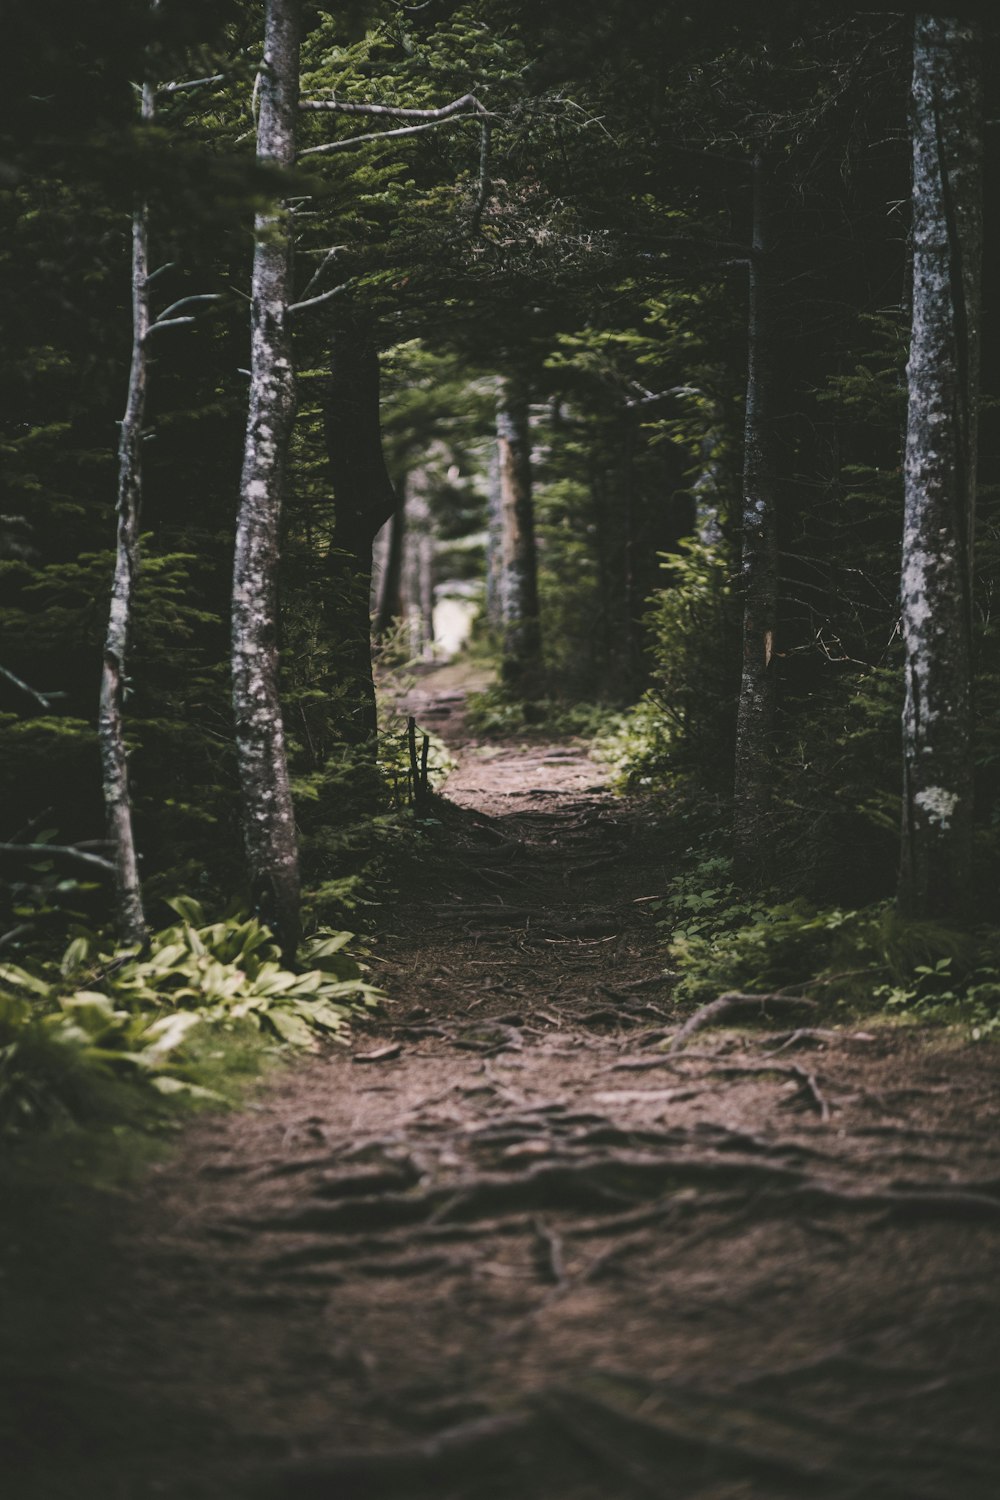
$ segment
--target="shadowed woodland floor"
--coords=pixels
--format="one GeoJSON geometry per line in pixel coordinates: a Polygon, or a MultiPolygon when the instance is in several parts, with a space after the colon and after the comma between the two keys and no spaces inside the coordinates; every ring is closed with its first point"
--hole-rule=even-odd
{"type": "MultiPolygon", "coordinates": [[[[17,1496],[198,1497],[553,1497],[681,1496],[709,1500],[806,1495],[992,1500],[1000,1490],[998,1438],[1000,1172],[994,1056],[938,1034],[776,1019],[738,1030],[705,1030],[670,1054],[656,1048],[677,1027],[662,983],[646,899],[662,893],[671,860],[655,826],[604,790],[601,771],[578,746],[465,746],[443,810],[452,858],[432,863],[378,946],[377,977],[394,1004],[342,1052],[285,1072],[247,1112],[202,1120],[122,1215],[108,1259],[105,1304],[80,1312],[79,1352],[61,1374],[28,1378],[17,1496]]],[[[428,684],[411,707],[456,743],[462,740],[461,700],[428,684]]]]}

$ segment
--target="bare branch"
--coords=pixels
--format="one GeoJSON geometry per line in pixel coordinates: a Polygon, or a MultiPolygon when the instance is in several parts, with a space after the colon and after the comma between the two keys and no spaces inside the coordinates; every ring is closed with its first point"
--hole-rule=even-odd
{"type": "Polygon", "coordinates": [[[166,272],[175,267],[176,262],[166,262],[159,267],[145,278],[145,286],[148,287],[155,280],[166,272]]]}
{"type": "Polygon", "coordinates": [[[115,875],[115,866],[113,862],[103,857],[73,846],[38,843],[26,844],[0,843],[0,861],[22,863],[47,858],[98,870],[103,874],[115,875]]]}
{"type": "Polygon", "coordinates": [[[473,116],[451,115],[422,124],[381,132],[373,132],[332,142],[309,148],[299,153],[300,158],[316,154],[322,154],[356,149],[369,142],[374,141],[414,136],[433,129],[439,125],[473,116]]]}
{"type": "Polygon", "coordinates": [[[44,709],[48,710],[52,707],[54,699],[66,696],[62,693],[44,693],[32,687],[7,668],[0,666],[0,675],[10,683],[32,699],[44,709]]]}
{"type": "Polygon", "coordinates": [[[472,113],[487,117],[490,113],[474,95],[467,94],[447,105],[434,109],[421,109],[379,104],[351,103],[334,100],[300,100],[299,108],[304,111],[325,111],[349,114],[360,114],[432,121],[436,122],[461,113],[472,113]]]}
{"type": "Polygon", "coordinates": [[[192,304],[222,300],[222,294],[198,294],[186,296],[176,301],[162,311],[154,321],[154,327],[160,324],[182,308],[192,304]]]}
{"type": "Polygon", "coordinates": [[[224,81],[224,73],[181,82],[170,82],[157,86],[156,93],[161,94],[172,94],[205,86],[224,81]]]}
{"type": "Polygon", "coordinates": [[[293,313],[322,304],[347,290],[355,284],[356,278],[352,279],[316,296],[289,305],[288,309],[289,313],[293,313]]]}
{"type": "Polygon", "coordinates": [[[330,246],[322,261],[303,289],[302,298],[306,298],[320,280],[327,267],[340,251],[347,247],[343,245],[330,246]]]}
{"type": "Polygon", "coordinates": [[[145,335],[143,343],[151,336],[162,329],[195,323],[196,319],[190,315],[166,320],[158,319],[150,326],[145,335]]]}

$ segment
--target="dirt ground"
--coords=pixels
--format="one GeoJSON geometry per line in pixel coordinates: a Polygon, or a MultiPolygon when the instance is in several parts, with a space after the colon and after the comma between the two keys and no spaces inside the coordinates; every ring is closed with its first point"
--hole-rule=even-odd
{"type": "MultiPolygon", "coordinates": [[[[247,1111],[200,1121],[122,1215],[109,1256],[113,1287],[66,1379],[91,1388],[103,1412],[89,1444],[60,1417],[11,1498],[355,1500],[430,1494],[441,1500],[614,1500],[635,1495],[740,1500],[802,1495],[994,1500],[999,1492],[1000,1170],[995,1052],[940,1033],[781,1015],[748,1026],[701,1030],[673,1052],[662,1048],[676,1028],[647,899],[662,894],[671,866],[657,826],[607,792],[602,771],[577,744],[463,745],[442,813],[450,859],[432,861],[376,946],[375,974],[393,1003],[348,1049],[284,1072],[247,1111]]],[[[409,705],[455,743],[463,742],[461,691],[429,678],[409,705]]]]}

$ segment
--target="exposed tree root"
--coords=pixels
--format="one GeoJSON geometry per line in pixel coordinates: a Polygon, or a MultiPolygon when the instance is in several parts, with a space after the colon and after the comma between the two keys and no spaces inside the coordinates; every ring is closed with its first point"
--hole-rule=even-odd
{"type": "Polygon", "coordinates": [[[530,1411],[477,1419],[448,1428],[421,1441],[383,1452],[347,1452],[327,1458],[287,1465],[257,1483],[249,1493],[263,1500],[379,1500],[383,1497],[442,1491],[447,1485],[462,1482],[464,1495],[481,1492],[476,1476],[495,1475],[498,1469],[508,1476],[530,1462],[544,1423],[539,1415],[530,1411]]]}
{"type": "Polygon", "coordinates": [[[488,1173],[466,1176],[416,1192],[388,1192],[327,1204],[315,1202],[286,1214],[250,1221],[257,1230],[355,1235],[409,1225],[457,1223],[508,1214],[551,1210],[571,1212],[620,1212],[623,1207],[675,1186],[709,1184],[761,1195],[772,1207],[881,1212],[896,1220],[955,1220],[984,1223],[1000,1223],[1000,1204],[993,1182],[954,1184],[943,1187],[904,1184],[876,1190],[860,1190],[819,1179],[781,1161],[757,1157],[703,1156],[684,1149],[658,1154],[621,1150],[610,1153],[544,1161],[516,1173],[488,1173]]]}
{"type": "Polygon", "coordinates": [[[668,1050],[678,1050],[690,1036],[706,1027],[715,1025],[734,1019],[747,1020],[785,1014],[799,1010],[818,1010],[817,1002],[805,997],[792,997],[772,995],[753,995],[730,991],[702,1007],[690,1017],[673,1037],[668,1050]]]}
{"type": "Polygon", "coordinates": [[[883,1496],[898,1500],[990,1500],[997,1477],[995,1465],[951,1447],[922,1443],[917,1435],[904,1451],[890,1451],[879,1438],[800,1412],[748,1401],[732,1392],[711,1393],[634,1381],[610,1371],[594,1373],[642,1404],[643,1416],[584,1391],[554,1386],[533,1393],[523,1411],[481,1417],[446,1428],[432,1436],[385,1451],[348,1452],[283,1466],[258,1482],[251,1493],[259,1500],[377,1500],[428,1493],[466,1496],[566,1495],[581,1472],[581,1462],[598,1464],[608,1493],[649,1495],[686,1494],[711,1483],[756,1481],[783,1495],[832,1497],[883,1496]]]}

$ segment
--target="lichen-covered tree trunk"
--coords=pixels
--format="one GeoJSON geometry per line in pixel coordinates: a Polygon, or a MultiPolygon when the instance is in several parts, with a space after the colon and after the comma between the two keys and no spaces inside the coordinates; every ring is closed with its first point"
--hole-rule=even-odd
{"type": "MultiPolygon", "coordinates": [[[[238,514],[232,604],[233,699],[239,769],[243,799],[243,834],[255,907],[276,934],[287,959],[294,957],[299,931],[299,872],[297,842],[280,701],[277,602],[280,525],[288,446],[295,415],[296,397],[288,306],[291,298],[292,248],[286,213],[280,206],[257,214],[252,283],[250,396],[238,514]]],[[[295,134],[298,103],[300,0],[266,0],[264,62],[260,75],[257,156],[261,163],[290,169],[295,159],[295,134]]]]}
{"type": "Polygon", "coordinates": [[[972,564],[976,485],[978,370],[982,243],[982,32],[975,20],[921,15],[915,21],[911,104],[913,151],[913,291],[905,468],[905,509],[901,585],[902,632],[905,645],[904,776],[899,906],[907,915],[923,918],[959,918],[966,912],[970,886],[972,838],[971,683],[972,564]]]}
{"type": "Polygon", "coordinates": [[[500,597],[502,672],[505,683],[529,697],[540,689],[541,651],[528,400],[514,379],[501,380],[497,408],[497,433],[499,468],[501,539],[500,597]]]}
{"type": "Polygon", "coordinates": [[[744,878],[766,880],[770,864],[768,815],[771,798],[775,691],[774,659],[778,582],[777,514],[778,468],[775,439],[775,288],[770,229],[769,163],[759,154],[753,168],[753,239],[749,273],[748,370],[745,415],[741,577],[743,613],[742,668],[738,705],[734,787],[734,847],[738,866],[744,878]]]}
{"type": "Polygon", "coordinates": [[[331,341],[329,374],[324,395],[325,437],[334,495],[334,524],[327,566],[326,623],[337,661],[336,678],[329,685],[332,696],[342,708],[335,730],[345,743],[377,746],[377,716],[372,664],[370,604],[373,542],[378,532],[397,509],[397,498],[384,458],[380,419],[380,366],[377,346],[370,330],[359,324],[338,328],[331,341]]]}
{"type": "MultiPolygon", "coordinates": [[[[123,701],[133,600],[139,569],[139,530],[142,493],[142,450],[147,384],[146,340],[150,329],[148,208],[143,201],[134,210],[132,228],[132,349],[126,406],[120,429],[118,454],[117,523],[115,564],[103,657],[98,720],[102,770],[102,787],[115,871],[117,932],[123,944],[144,944],[147,933],[133,826],[124,723],[123,701]]],[[[142,87],[141,116],[146,123],[154,119],[155,89],[148,80],[142,87]]]]}

